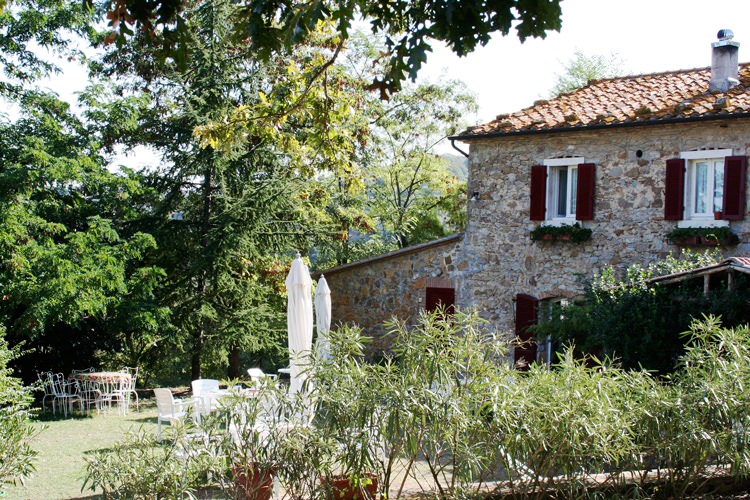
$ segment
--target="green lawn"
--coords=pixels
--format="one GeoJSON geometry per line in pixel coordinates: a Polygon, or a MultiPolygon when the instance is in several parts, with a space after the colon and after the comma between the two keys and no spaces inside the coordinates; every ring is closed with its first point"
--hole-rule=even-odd
{"type": "Polygon", "coordinates": [[[37,472],[24,486],[5,486],[2,499],[24,499],[35,500],[83,498],[101,498],[95,491],[81,491],[84,474],[84,456],[94,451],[108,448],[125,434],[131,428],[136,429],[142,426],[156,433],[156,408],[151,400],[141,404],[139,412],[134,411],[134,405],[127,416],[118,415],[116,408],[106,414],[97,415],[94,411],[90,417],[80,416],[62,418],[59,413],[54,418],[49,410],[40,416],[36,425],[47,427],[36,437],[33,446],[40,453],[35,463],[37,472]]]}
{"type": "MultiPolygon", "coordinates": [[[[63,419],[62,415],[52,416],[51,411],[41,414],[34,425],[47,427],[34,439],[33,446],[39,453],[35,464],[37,471],[24,485],[0,487],[0,500],[21,500],[101,499],[101,492],[81,491],[83,483],[85,465],[84,456],[98,450],[105,450],[124,437],[128,430],[142,427],[149,432],[156,434],[156,420],[157,414],[154,399],[141,401],[140,412],[131,411],[127,416],[118,415],[116,410],[98,416],[94,411],[89,417],[77,415],[63,419]]],[[[409,498],[409,492],[419,492],[423,488],[418,484],[429,485],[431,481],[423,467],[417,464],[415,472],[419,478],[408,477],[406,484],[406,497],[409,498]]],[[[209,491],[200,494],[198,498],[219,498],[209,491]]],[[[398,478],[400,467],[396,468],[396,475],[398,478]]],[[[400,479],[396,479],[396,484],[400,484],[400,479]]]]}

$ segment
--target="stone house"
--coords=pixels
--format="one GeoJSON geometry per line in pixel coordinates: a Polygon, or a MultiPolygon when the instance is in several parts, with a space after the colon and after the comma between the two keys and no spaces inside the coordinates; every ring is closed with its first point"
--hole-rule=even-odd
{"type": "MultiPolygon", "coordinates": [[[[450,139],[469,144],[469,188],[468,221],[459,259],[464,264],[455,276],[458,306],[475,306],[494,328],[527,339],[526,326],[535,323],[547,304],[580,294],[583,280],[609,265],[621,269],[633,263],[648,263],[683,249],[685,245],[718,245],[725,257],[747,255],[750,248],[750,224],[746,217],[747,156],[750,152],[750,64],[738,64],[738,45],[727,30],[721,30],[719,40],[712,44],[712,67],[592,81],[585,87],[549,100],[539,100],[530,107],[471,128],[450,139]],[[704,228],[704,234],[731,232],[731,237],[682,239],[666,236],[675,229],[704,228]],[[565,236],[575,224],[584,229],[581,242],[567,241],[565,236]]],[[[515,350],[514,361],[545,360],[550,348],[532,344],[515,350]]]]}
{"type": "MultiPolygon", "coordinates": [[[[455,304],[456,274],[466,264],[459,261],[463,234],[458,234],[398,250],[382,255],[325,270],[324,275],[331,291],[333,326],[344,324],[359,326],[373,341],[366,347],[370,357],[377,357],[391,348],[384,322],[395,317],[412,325],[422,309],[433,310],[440,304],[449,307],[455,304]]],[[[316,280],[320,273],[313,273],[316,280]]]]}

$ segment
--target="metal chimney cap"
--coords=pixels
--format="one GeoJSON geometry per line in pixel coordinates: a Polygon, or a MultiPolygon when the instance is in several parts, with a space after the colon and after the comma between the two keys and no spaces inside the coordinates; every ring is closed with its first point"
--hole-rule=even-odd
{"type": "Polygon", "coordinates": [[[717,34],[717,38],[720,40],[729,40],[733,39],[734,35],[733,31],[730,29],[720,29],[717,34]]]}

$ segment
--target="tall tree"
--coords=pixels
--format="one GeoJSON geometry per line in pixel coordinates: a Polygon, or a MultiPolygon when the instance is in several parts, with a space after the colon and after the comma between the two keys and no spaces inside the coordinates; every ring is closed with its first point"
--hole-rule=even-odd
{"type": "Polygon", "coordinates": [[[578,89],[587,85],[589,81],[598,79],[615,77],[622,74],[624,62],[618,54],[614,53],[608,55],[594,54],[588,55],[577,49],[576,49],[572,58],[564,65],[563,72],[555,75],[555,83],[550,91],[552,97],[578,89]]]}
{"type": "Polygon", "coordinates": [[[167,313],[153,302],[152,291],[160,276],[159,270],[142,262],[155,245],[150,235],[128,230],[129,200],[142,189],[133,177],[112,175],[106,168],[107,159],[101,152],[101,137],[98,124],[77,116],[54,94],[36,89],[36,81],[57,69],[40,57],[40,46],[73,59],[81,55],[69,47],[71,37],[88,35],[93,14],[74,3],[54,1],[17,1],[0,15],[0,65],[5,73],[0,85],[0,96],[15,106],[16,114],[0,116],[0,250],[3,256],[0,266],[0,316],[7,329],[9,342],[27,341],[36,351],[18,361],[32,371],[37,358],[45,357],[40,366],[68,370],[74,361],[95,364],[97,350],[110,353],[122,351],[125,323],[133,331],[140,331],[144,321],[162,320],[167,313]],[[141,312],[125,317],[124,309],[141,312]]]}
{"type": "Polygon", "coordinates": [[[358,119],[330,66],[331,54],[341,50],[340,42],[324,32],[293,54],[280,54],[271,62],[254,61],[245,42],[234,39],[230,29],[237,8],[227,0],[209,0],[196,4],[186,17],[192,38],[189,45],[190,67],[183,67],[162,55],[141,36],[107,55],[103,65],[106,74],[120,77],[120,92],[147,96],[136,133],[114,139],[129,144],[146,144],[163,152],[164,166],[149,175],[149,182],[160,194],[142,220],[156,237],[163,254],[159,262],[171,277],[167,297],[191,355],[191,378],[200,378],[206,354],[231,356],[230,376],[239,376],[238,352],[274,352],[283,336],[278,267],[279,259],[287,259],[295,248],[304,251],[312,246],[321,226],[309,196],[309,183],[322,168],[331,175],[343,175],[352,169],[350,130],[355,128],[347,123],[358,119]],[[311,67],[323,85],[310,87],[307,71],[311,67]]]}
{"type": "Polygon", "coordinates": [[[466,188],[464,182],[459,181],[449,168],[448,162],[437,154],[435,146],[447,136],[456,132],[465,122],[469,115],[477,112],[473,96],[461,82],[454,80],[406,87],[389,101],[375,107],[372,123],[372,138],[367,154],[369,204],[372,214],[387,238],[392,238],[399,248],[426,241],[462,230],[465,223],[466,188]]]}
{"type": "Polygon", "coordinates": [[[4,76],[0,83],[0,97],[12,102],[21,99],[24,92],[31,90],[35,82],[42,78],[59,71],[58,67],[43,56],[45,50],[74,60],[82,56],[70,41],[78,37],[85,37],[93,31],[91,27],[96,18],[92,9],[86,8],[81,3],[62,0],[15,0],[9,8],[3,8],[4,3],[0,1],[0,66],[4,76]]]}

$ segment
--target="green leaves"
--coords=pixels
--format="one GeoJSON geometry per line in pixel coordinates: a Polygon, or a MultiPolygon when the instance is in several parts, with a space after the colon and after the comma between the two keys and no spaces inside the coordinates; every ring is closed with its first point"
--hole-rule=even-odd
{"type": "Polygon", "coordinates": [[[23,354],[19,347],[10,349],[6,340],[4,327],[0,327],[0,485],[22,483],[35,471],[35,464],[37,453],[31,446],[31,441],[38,431],[33,428],[30,419],[32,414],[31,405],[34,399],[31,389],[23,385],[22,380],[14,376],[14,371],[9,365],[23,354]]]}
{"type": "MultiPolygon", "coordinates": [[[[529,37],[545,37],[547,31],[559,30],[561,26],[560,0],[451,0],[446,2],[430,0],[401,0],[393,2],[376,2],[369,0],[319,0],[308,2],[293,0],[249,0],[232,21],[236,38],[249,41],[256,56],[266,61],[278,54],[309,42],[313,33],[324,23],[333,22],[341,40],[348,40],[351,22],[357,17],[368,20],[374,33],[382,35],[388,51],[384,72],[372,81],[371,86],[385,97],[399,90],[407,77],[414,79],[431,51],[430,40],[444,41],[457,55],[462,56],[487,43],[493,34],[507,35],[514,26],[522,42],[529,37]]],[[[141,0],[125,3],[118,0],[110,4],[111,25],[122,37],[132,33],[131,26],[139,26],[147,33],[174,21],[176,16],[178,30],[186,31],[184,4],[175,0],[163,0],[156,2],[141,0]]]]}
{"type": "Polygon", "coordinates": [[[368,108],[372,122],[369,141],[364,147],[363,166],[367,176],[368,208],[384,231],[384,240],[400,248],[441,237],[447,234],[462,231],[467,200],[464,180],[459,180],[448,167],[447,161],[436,154],[434,148],[444,137],[461,128],[463,121],[477,109],[473,96],[460,82],[451,80],[406,87],[389,101],[371,102],[368,108]]]}
{"type": "Polygon", "coordinates": [[[81,3],[58,0],[14,0],[12,4],[4,8],[5,2],[0,3],[0,64],[7,78],[0,87],[0,96],[15,98],[22,94],[22,85],[39,78],[52,74],[57,68],[38,55],[38,51],[32,49],[36,45],[73,58],[79,55],[73,48],[68,46],[68,42],[75,35],[86,36],[91,30],[90,26],[95,22],[93,12],[83,7],[81,3]]]}
{"type": "Polygon", "coordinates": [[[291,395],[274,380],[266,380],[252,396],[235,391],[223,399],[219,412],[202,419],[198,430],[189,422],[168,429],[174,439],[159,447],[142,432],[87,460],[86,486],[126,495],[178,497],[198,489],[208,476],[226,492],[234,488],[225,472],[232,466],[248,468],[256,461],[260,470],[274,470],[288,495],[323,497],[319,477],[339,473],[357,480],[377,479],[382,492],[401,499],[404,478],[413,475],[422,494],[452,498],[471,498],[488,495],[484,487],[500,486],[493,494],[529,498],[607,498],[668,496],[680,499],[697,495],[714,478],[722,484],[747,477],[749,460],[747,388],[750,381],[750,332],[747,327],[726,330],[713,318],[705,318],[691,327],[691,341],[674,377],[659,381],[643,370],[624,370],[608,362],[590,363],[566,349],[552,369],[537,364],[521,373],[502,360],[507,353],[501,338],[485,333],[477,314],[459,312],[449,318],[441,311],[422,315],[414,326],[391,323],[396,340],[395,356],[373,365],[362,359],[364,339],[358,329],[345,327],[331,333],[333,359],[312,358],[309,393],[291,395]],[[313,423],[295,420],[301,408],[315,408],[313,423]],[[206,439],[188,439],[197,432],[206,439]]]}
{"type": "Polygon", "coordinates": [[[695,252],[685,251],[678,257],[671,255],[647,266],[631,265],[620,275],[613,269],[605,269],[591,280],[582,300],[569,304],[559,304],[551,306],[547,319],[533,328],[538,336],[550,335],[584,353],[601,353],[615,358],[626,368],[635,369],[642,367],[663,374],[672,372],[684,347],[683,331],[687,330],[693,319],[711,313],[725,315],[731,326],[748,321],[747,302],[741,291],[748,285],[745,277],[738,277],[731,293],[727,291],[726,284],[715,284],[706,296],[702,287],[688,281],[681,284],[660,284],[649,281],[653,278],[686,271],[717,263],[722,258],[718,252],[695,252]]]}
{"type": "Polygon", "coordinates": [[[555,97],[565,93],[570,92],[587,85],[590,80],[606,78],[610,78],[622,73],[623,69],[623,61],[618,55],[613,53],[608,56],[598,54],[588,55],[577,49],[576,48],[574,55],[566,64],[563,73],[556,75],[556,81],[550,92],[551,97],[555,97]]]}

